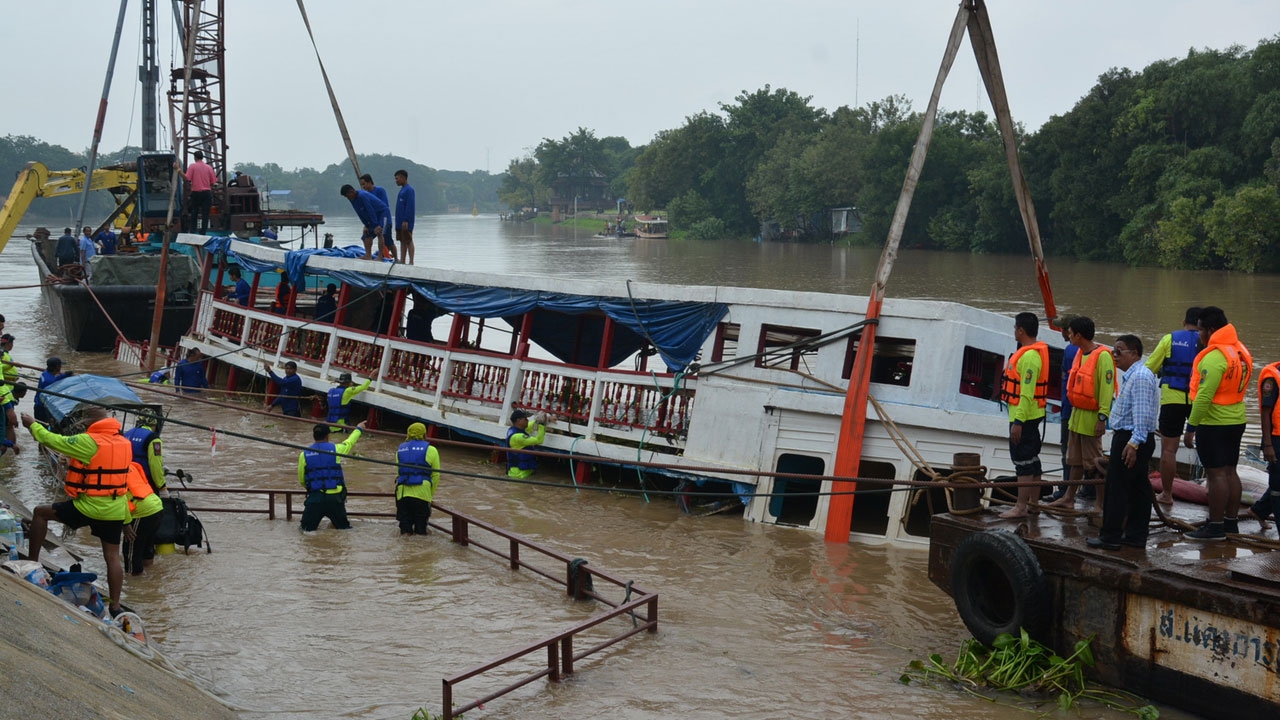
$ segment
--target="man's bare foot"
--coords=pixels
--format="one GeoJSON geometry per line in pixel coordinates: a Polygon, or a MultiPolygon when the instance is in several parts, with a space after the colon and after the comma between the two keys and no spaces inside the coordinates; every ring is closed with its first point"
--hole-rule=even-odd
{"type": "Polygon", "coordinates": [[[998,515],[998,517],[1002,519],[1014,519],[1026,517],[1028,513],[1024,510],[1019,510],[1016,506],[998,515]]]}
{"type": "Polygon", "coordinates": [[[1075,498],[1070,496],[1065,496],[1048,504],[1047,507],[1066,508],[1073,508],[1075,504],[1075,498]]]}
{"type": "Polygon", "coordinates": [[[1161,494],[1156,497],[1156,502],[1162,505],[1172,506],[1174,503],[1174,499],[1172,495],[1167,495],[1161,494]]]}

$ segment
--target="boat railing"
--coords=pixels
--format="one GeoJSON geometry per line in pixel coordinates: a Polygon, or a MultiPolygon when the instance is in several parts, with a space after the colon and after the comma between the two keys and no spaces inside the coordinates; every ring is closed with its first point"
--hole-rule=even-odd
{"type": "Polygon", "coordinates": [[[587,437],[600,436],[631,442],[643,441],[645,434],[658,434],[677,444],[686,437],[696,390],[696,379],[656,373],[566,365],[538,359],[514,357],[472,348],[455,348],[375,334],[360,330],[283,316],[209,297],[202,303],[195,332],[209,339],[240,346],[243,357],[268,355],[273,361],[291,358],[319,370],[305,373],[327,381],[340,371],[372,379],[375,392],[407,398],[440,409],[463,412],[499,423],[515,408],[548,412],[586,429],[587,437]]]}
{"type": "MultiPolygon", "coordinates": [[[[558,683],[574,672],[576,663],[640,632],[656,633],[658,625],[658,595],[575,558],[483,521],[435,503],[429,527],[449,536],[453,543],[487,552],[505,561],[512,571],[526,570],[564,587],[569,597],[578,600],[596,600],[610,609],[552,635],[448,677],[442,679],[442,718],[449,720],[544,677],[558,683]],[[500,668],[504,677],[510,676],[521,662],[530,667],[523,676],[472,701],[454,706],[457,686],[500,668]],[[616,630],[595,630],[610,621],[630,618],[631,622],[616,630]],[[623,597],[614,601],[601,586],[606,586],[623,597]],[[577,641],[595,642],[584,649],[577,641]],[[448,525],[441,521],[441,516],[448,516],[448,525]]],[[[302,514],[301,503],[294,500],[307,494],[301,488],[289,490],[246,488],[185,488],[180,493],[248,496],[249,500],[236,500],[233,507],[189,506],[194,512],[255,514],[277,519],[277,499],[284,500],[284,520],[302,514]],[[254,498],[266,498],[265,508],[254,498]]],[[[350,492],[347,497],[357,499],[347,510],[350,517],[394,517],[395,513],[361,509],[366,498],[379,498],[390,507],[394,492],[350,492]]]]}

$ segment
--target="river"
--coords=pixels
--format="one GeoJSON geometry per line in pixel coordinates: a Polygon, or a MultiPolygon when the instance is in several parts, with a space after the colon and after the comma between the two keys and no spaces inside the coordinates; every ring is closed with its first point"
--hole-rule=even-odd
{"type": "MultiPolygon", "coordinates": [[[[1024,710],[977,700],[948,687],[904,686],[897,681],[909,661],[937,652],[952,658],[966,634],[950,600],[927,580],[927,554],[918,548],[828,544],[811,531],[750,524],[731,516],[687,517],[666,500],[508,485],[483,453],[445,449],[444,467],[494,479],[444,476],[438,502],[513,530],[660,593],[660,632],[624,642],[581,664],[562,686],[537,682],[467,717],[778,717],[1025,718],[1024,710]]],[[[389,520],[356,520],[354,531],[300,535],[295,524],[249,516],[205,515],[214,552],[161,557],[147,576],[126,581],[126,601],[140,611],[163,650],[214,687],[249,719],[345,717],[407,720],[419,706],[439,712],[440,679],[538,639],[589,615],[592,607],[565,601],[556,588],[528,573],[514,574],[488,555],[456,547],[439,535],[401,539],[389,520]]],[[[418,230],[418,264],[560,277],[735,285],[865,294],[879,254],[872,249],[809,245],[590,239],[585,232],[460,215],[422,218],[418,230]]],[[[1276,277],[1168,271],[1050,259],[1061,310],[1094,316],[1105,339],[1130,331],[1151,343],[1177,325],[1187,304],[1222,305],[1260,361],[1280,355],[1276,315],[1265,310],[1279,296],[1276,277]]],[[[888,289],[889,296],[953,300],[1007,313],[1041,307],[1028,258],[903,251],[888,289]]],[[[204,430],[170,425],[165,432],[166,466],[187,470],[202,487],[294,487],[296,454],[243,439],[204,430]]],[[[117,374],[128,370],[101,354],[69,352],[62,346],[36,288],[0,289],[0,309],[17,339],[14,360],[38,366],[55,353],[73,370],[117,374]]],[[[242,433],[306,443],[307,429],[232,410],[174,404],[171,417],[242,433]]],[[[32,453],[0,462],[0,480],[31,505],[49,501],[57,492],[32,453]]],[[[27,243],[18,237],[0,255],[5,288],[34,281],[27,243]]],[[[353,490],[391,490],[393,481],[385,467],[352,462],[346,471],[353,490]]],[[[365,456],[391,457],[396,441],[372,436],[358,446],[365,456]]],[[[100,569],[100,554],[84,531],[70,541],[100,569]]],[[[344,245],[353,223],[340,219],[326,226],[344,245]]],[[[1079,717],[1122,718],[1122,713],[1088,705],[1079,717]]],[[[1188,716],[1162,707],[1165,718],[1188,716]]]]}

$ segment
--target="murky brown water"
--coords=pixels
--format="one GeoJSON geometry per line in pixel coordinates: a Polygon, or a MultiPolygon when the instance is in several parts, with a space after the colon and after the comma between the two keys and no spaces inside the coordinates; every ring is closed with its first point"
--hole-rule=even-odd
{"type": "MultiPolygon", "coordinates": [[[[665,500],[519,486],[488,479],[444,477],[439,502],[516,531],[660,593],[660,633],[628,641],[578,666],[579,672],[559,687],[538,682],[468,717],[791,717],[1024,718],[1026,712],[971,699],[949,688],[904,687],[896,680],[908,662],[934,652],[951,655],[966,635],[950,601],[926,579],[926,554],[918,549],[826,544],[818,533],[745,523],[738,517],[689,518],[665,500]]],[[[141,612],[164,650],[211,682],[250,718],[408,718],[419,705],[438,712],[442,678],[545,636],[593,613],[591,605],[567,602],[556,587],[440,537],[401,539],[389,520],[358,520],[353,531],[300,536],[295,524],[250,516],[203,515],[215,552],[161,557],[150,576],[126,582],[127,601],[141,612]]],[[[427,218],[417,257],[447,267],[543,274],[865,293],[878,252],[819,246],[590,240],[565,228],[552,233],[480,217],[427,218]]],[[[1133,332],[1152,339],[1176,325],[1186,304],[1223,305],[1261,361],[1280,354],[1275,312],[1278,278],[1133,269],[1055,260],[1050,263],[1062,308],[1094,315],[1105,333],[1133,332]]],[[[903,252],[889,290],[891,295],[957,300],[1004,312],[1039,306],[1028,259],[903,252]]],[[[294,487],[296,454],[222,433],[212,455],[210,432],[171,425],[166,430],[167,466],[186,469],[205,487],[294,487]]],[[[69,368],[111,374],[124,370],[102,355],[72,353],[62,347],[34,289],[0,290],[0,309],[18,340],[14,359],[39,366],[49,354],[61,355],[69,368]]],[[[171,416],[207,426],[304,443],[308,430],[228,410],[178,404],[171,416]]],[[[57,490],[39,476],[34,452],[0,464],[0,479],[31,504],[48,501],[57,490]]],[[[0,256],[0,287],[33,281],[26,244],[16,239],[0,256]]],[[[353,490],[392,488],[389,469],[355,462],[346,470],[353,490]]],[[[482,453],[445,450],[445,469],[498,476],[482,453]]],[[[359,446],[366,456],[390,457],[396,441],[372,437],[359,446]]],[[[503,675],[463,687],[461,698],[470,699],[510,679],[503,675]]],[[[1120,718],[1119,713],[1088,707],[1079,717],[1120,718]]],[[[83,548],[94,567],[95,549],[83,548]]]]}

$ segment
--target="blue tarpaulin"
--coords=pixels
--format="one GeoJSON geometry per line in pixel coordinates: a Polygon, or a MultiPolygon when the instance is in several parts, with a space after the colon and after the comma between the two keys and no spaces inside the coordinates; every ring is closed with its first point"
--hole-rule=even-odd
{"type": "Polygon", "coordinates": [[[45,389],[69,397],[60,397],[47,394],[42,395],[42,402],[56,422],[60,422],[85,402],[115,406],[140,406],[144,404],[137,394],[118,379],[93,375],[82,374],[68,377],[48,385],[45,389]]]}
{"type": "MultiPolygon", "coordinates": [[[[387,276],[394,265],[372,266],[369,272],[346,270],[324,272],[329,277],[361,289],[411,290],[445,311],[475,317],[512,319],[535,309],[574,316],[598,312],[612,319],[624,332],[614,335],[614,364],[650,341],[669,368],[680,371],[693,362],[703,343],[729,310],[723,303],[690,302],[620,298],[436,282],[416,282],[387,276]]],[[[577,323],[536,322],[530,338],[564,362],[595,365],[596,356],[574,357],[575,347],[582,356],[584,347],[599,347],[601,320],[597,317],[584,323],[581,334],[577,323]]],[[[360,258],[365,254],[359,246],[341,248],[292,250],[286,253],[283,265],[233,253],[241,265],[251,272],[270,272],[284,268],[295,287],[301,287],[308,260],[313,256],[360,258]]],[[[229,243],[225,238],[213,238],[203,247],[212,251],[228,251],[229,243]]]]}

